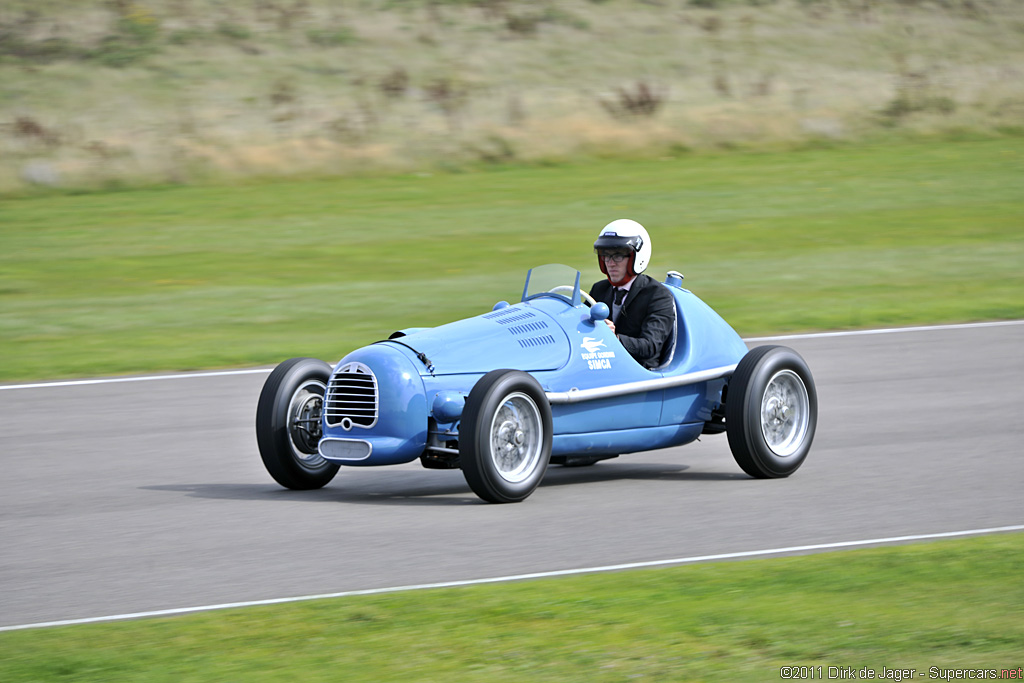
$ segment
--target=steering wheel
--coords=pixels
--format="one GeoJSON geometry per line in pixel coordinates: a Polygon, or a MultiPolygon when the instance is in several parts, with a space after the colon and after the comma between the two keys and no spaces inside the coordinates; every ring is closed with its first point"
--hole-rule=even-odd
{"type": "MultiPolygon", "coordinates": [[[[547,290],[552,293],[561,293],[567,291],[570,299],[575,288],[574,286],[566,285],[560,285],[547,290]]],[[[587,306],[593,306],[597,301],[588,293],[581,289],[580,292],[581,298],[587,306]]]]}

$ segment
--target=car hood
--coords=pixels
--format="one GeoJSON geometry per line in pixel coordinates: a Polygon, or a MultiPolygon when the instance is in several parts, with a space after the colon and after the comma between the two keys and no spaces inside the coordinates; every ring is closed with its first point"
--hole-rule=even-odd
{"type": "Polygon", "coordinates": [[[475,317],[428,329],[421,330],[381,343],[396,344],[412,351],[422,365],[421,375],[441,375],[469,373],[485,373],[498,367],[529,371],[555,370],[568,362],[571,350],[568,337],[554,318],[539,307],[528,304],[516,304],[475,317]]]}

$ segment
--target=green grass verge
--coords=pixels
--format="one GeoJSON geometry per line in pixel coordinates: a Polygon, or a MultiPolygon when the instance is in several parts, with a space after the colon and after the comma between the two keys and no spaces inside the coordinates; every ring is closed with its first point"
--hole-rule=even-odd
{"type": "Polygon", "coordinates": [[[0,202],[0,340],[4,353],[0,381],[277,363],[288,356],[309,355],[331,360],[402,327],[427,326],[485,312],[498,300],[517,301],[527,267],[562,261],[581,269],[588,284],[600,277],[590,247],[598,228],[615,217],[633,217],[652,232],[655,252],[650,272],[661,278],[668,269],[682,270],[688,285],[744,334],[1021,317],[1024,313],[1024,138],[747,154],[743,153],[452,174],[324,180],[23,197],[0,202]]]}
{"type": "Polygon", "coordinates": [[[885,669],[916,669],[915,679],[928,679],[929,668],[1016,669],[1022,664],[1020,645],[1024,640],[1024,588],[1018,573],[1024,554],[1024,533],[916,545],[525,582],[317,601],[159,619],[0,633],[0,681],[19,681],[331,681],[475,681],[780,680],[780,666],[824,667],[817,678],[827,678],[829,666],[873,669],[881,680],[885,669]]]}

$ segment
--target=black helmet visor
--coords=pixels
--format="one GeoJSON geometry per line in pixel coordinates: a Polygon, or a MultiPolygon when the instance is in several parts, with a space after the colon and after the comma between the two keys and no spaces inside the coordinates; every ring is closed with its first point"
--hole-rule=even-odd
{"type": "Polygon", "coordinates": [[[627,249],[633,251],[634,253],[639,252],[643,244],[643,240],[639,235],[631,236],[620,236],[608,234],[606,235],[600,235],[594,244],[594,249],[596,253],[600,250],[621,249],[627,249]]]}

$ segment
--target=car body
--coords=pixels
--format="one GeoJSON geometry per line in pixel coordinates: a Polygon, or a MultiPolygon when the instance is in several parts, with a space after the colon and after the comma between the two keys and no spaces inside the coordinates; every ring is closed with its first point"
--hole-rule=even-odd
{"type": "Polygon", "coordinates": [[[687,444],[702,434],[727,431],[736,461],[754,477],[788,476],[803,462],[813,436],[817,407],[813,381],[803,359],[785,347],[761,347],[756,369],[741,365],[752,354],[738,334],[704,302],[682,286],[682,275],[672,270],[664,282],[675,302],[676,325],[657,368],[645,369],[628,354],[605,322],[609,308],[582,292],[578,270],[551,263],[529,271],[519,303],[498,302],[490,312],[431,328],[412,328],[395,332],[390,338],[352,351],[333,367],[311,359],[286,360],[267,380],[257,411],[257,436],[264,461],[274,478],[289,488],[316,488],[330,481],[340,466],[392,465],[418,460],[430,468],[461,468],[474,492],[491,502],[515,502],[529,496],[539,483],[549,463],[588,464],[617,455],[687,444]],[[738,371],[746,385],[728,389],[738,371]],[[734,405],[745,404],[728,415],[728,394],[734,405]]]}

